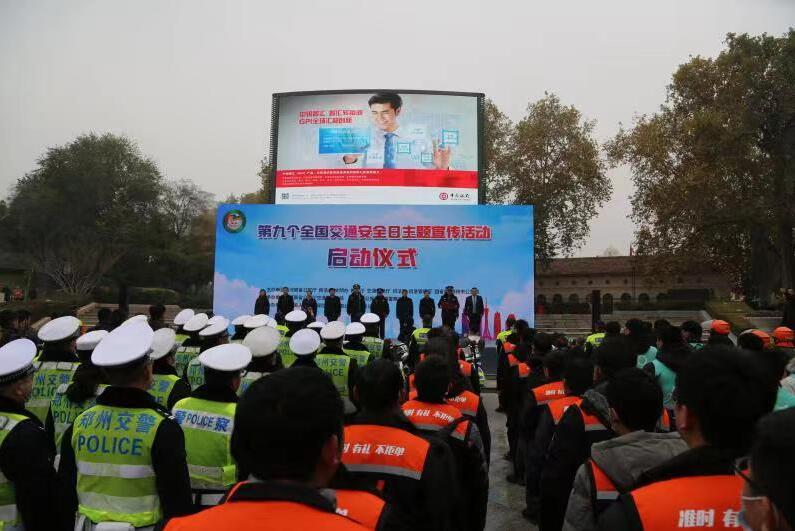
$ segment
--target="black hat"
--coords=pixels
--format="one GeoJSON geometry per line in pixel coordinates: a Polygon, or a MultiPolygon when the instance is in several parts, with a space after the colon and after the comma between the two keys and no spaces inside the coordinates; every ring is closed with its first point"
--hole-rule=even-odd
{"type": "Polygon", "coordinates": [[[353,289],[360,289],[360,285],[358,283],[353,285],[353,289]]]}
{"type": "Polygon", "coordinates": [[[378,294],[382,294],[384,293],[384,289],[382,288],[377,288],[377,290],[376,290],[378,294]]]}

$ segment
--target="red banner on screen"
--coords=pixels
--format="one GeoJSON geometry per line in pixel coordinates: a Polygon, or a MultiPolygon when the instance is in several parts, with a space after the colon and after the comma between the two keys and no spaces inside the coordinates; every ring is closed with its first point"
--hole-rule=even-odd
{"type": "Polygon", "coordinates": [[[383,169],[306,169],[302,170],[276,170],[276,188],[302,187],[365,186],[394,186],[417,187],[478,188],[478,176],[476,171],[441,170],[383,169]]]}

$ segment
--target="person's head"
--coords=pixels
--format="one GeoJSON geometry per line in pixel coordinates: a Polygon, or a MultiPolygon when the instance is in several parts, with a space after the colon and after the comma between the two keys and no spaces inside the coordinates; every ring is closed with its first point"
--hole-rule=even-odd
{"type": "Polygon", "coordinates": [[[607,337],[618,337],[621,333],[621,324],[615,321],[609,321],[605,326],[605,333],[607,337]]]}
{"type": "Polygon", "coordinates": [[[672,325],[671,324],[668,320],[664,319],[659,319],[654,322],[653,328],[655,332],[655,333],[659,335],[659,332],[663,329],[668,327],[672,325]]]}
{"type": "Polygon", "coordinates": [[[372,120],[378,129],[389,132],[394,131],[398,126],[397,118],[401,112],[402,106],[402,99],[397,93],[383,92],[372,95],[368,101],[372,120]]]}
{"type": "Polygon", "coordinates": [[[34,378],[34,374],[32,371],[31,373],[16,379],[14,381],[0,385],[0,396],[7,398],[16,403],[21,405],[26,403],[30,398],[32,394],[34,378]]]}
{"type": "Polygon", "coordinates": [[[762,339],[758,336],[754,334],[749,332],[750,333],[743,333],[738,336],[738,347],[750,351],[756,352],[760,352],[764,350],[764,344],[762,339]]]}
{"type": "Polygon", "coordinates": [[[583,358],[574,358],[569,360],[566,364],[563,375],[563,384],[567,395],[573,395],[578,396],[584,394],[593,384],[593,377],[594,369],[591,361],[583,358]]]}
{"type": "Polygon", "coordinates": [[[165,305],[159,304],[149,306],[149,313],[151,319],[157,321],[162,320],[166,310],[165,305]]]}
{"type": "Polygon", "coordinates": [[[117,309],[116,310],[112,310],[109,321],[110,326],[114,329],[121,325],[127,318],[126,313],[121,310],[117,309]]]}
{"type": "Polygon", "coordinates": [[[599,382],[611,380],[615,374],[624,369],[637,366],[637,355],[633,350],[629,341],[622,338],[618,338],[608,341],[603,341],[595,350],[595,360],[594,379],[599,382]]]}
{"type": "Polygon", "coordinates": [[[595,333],[604,333],[605,329],[605,325],[604,322],[600,321],[596,321],[593,325],[593,329],[595,333]]]}
{"type": "Polygon", "coordinates": [[[719,347],[707,347],[697,355],[689,357],[677,374],[676,383],[676,407],[675,414],[677,429],[690,447],[708,445],[737,451],[739,455],[747,451],[753,439],[755,424],[763,415],[772,410],[776,397],[776,392],[764,370],[749,356],[733,348],[719,347]]]}
{"type": "Polygon", "coordinates": [[[478,288],[474,287],[473,287],[470,292],[472,296],[477,296],[479,292],[478,293],[478,288]]]}
{"type": "Polygon", "coordinates": [[[639,336],[644,334],[644,330],[643,321],[637,318],[633,318],[626,321],[625,326],[626,331],[627,335],[634,336],[639,336]]]}
{"type": "Polygon", "coordinates": [[[620,435],[639,430],[653,432],[661,415],[663,404],[663,394],[661,388],[654,378],[640,369],[633,367],[620,370],[609,380],[606,389],[606,396],[610,408],[612,429],[620,435]]]}
{"type": "Polygon", "coordinates": [[[401,292],[402,297],[407,297],[408,295],[408,290],[404,289],[401,292]]]}
{"type": "Polygon", "coordinates": [[[388,359],[379,358],[366,365],[359,371],[354,392],[363,410],[376,413],[385,412],[397,408],[403,386],[403,376],[397,366],[388,359]]]}
{"type": "Polygon", "coordinates": [[[111,314],[112,313],[110,309],[105,307],[103,307],[98,310],[97,315],[98,321],[101,323],[106,323],[110,320],[111,314]]]}
{"type": "Polygon", "coordinates": [[[285,287],[282,288],[282,294],[284,295],[288,295],[289,293],[289,288],[285,286],[285,287]]]}
{"type": "Polygon", "coordinates": [[[449,366],[445,358],[436,355],[429,356],[423,361],[417,365],[415,372],[415,385],[417,389],[418,397],[420,401],[435,403],[443,403],[451,382],[449,366]]]}
{"type": "Polygon", "coordinates": [[[329,295],[331,296],[335,296],[336,294],[336,289],[334,288],[330,288],[329,291],[329,295]]]}
{"type": "MultiPolygon", "coordinates": [[[[759,349],[753,350],[749,350],[749,353],[753,358],[767,374],[770,385],[777,388],[781,379],[787,375],[786,369],[790,359],[788,355],[780,349],[759,349]]],[[[753,336],[753,334],[747,334],[745,335],[753,336]]],[[[758,338],[756,339],[761,342],[758,338]]]]}
{"type": "Polygon", "coordinates": [[[205,384],[208,388],[222,390],[231,390],[236,392],[240,386],[241,376],[241,371],[224,371],[212,369],[207,366],[203,367],[205,384]]]}
{"type": "Polygon", "coordinates": [[[546,379],[550,381],[558,381],[562,379],[567,361],[565,351],[561,350],[553,350],[543,357],[543,371],[546,379]]]}
{"type": "Polygon", "coordinates": [[[148,390],[153,378],[153,371],[152,362],[148,356],[122,366],[115,366],[103,367],[106,381],[113,386],[135,388],[144,390],[148,390]]]}
{"type": "Polygon", "coordinates": [[[795,409],[791,408],[769,414],[762,418],[757,426],[757,434],[748,459],[746,471],[742,463],[738,472],[744,479],[742,493],[742,512],[749,529],[754,531],[783,530],[790,531],[795,525],[795,454],[792,450],[795,446],[795,409]]]}
{"type": "Polygon", "coordinates": [[[445,292],[446,294],[451,295],[453,294],[453,286],[448,285],[447,287],[446,285],[445,292]]]}
{"type": "Polygon", "coordinates": [[[423,293],[423,298],[429,298],[430,296],[430,291],[426,290],[424,290],[423,293]]]}
{"type": "Polygon", "coordinates": [[[354,284],[352,287],[353,294],[354,293],[359,293],[360,291],[360,285],[358,284],[354,284]]]}
{"type": "Polygon", "coordinates": [[[702,338],[703,330],[701,324],[693,320],[689,320],[682,323],[681,328],[682,333],[684,341],[688,343],[700,343],[702,338]]]}
{"type": "MultiPolygon", "coordinates": [[[[549,334],[542,332],[538,332],[534,337],[532,341],[533,349],[534,353],[538,356],[545,356],[552,351],[552,338],[549,334]]],[[[522,339],[521,334],[519,339],[522,339]]]]}
{"type": "Polygon", "coordinates": [[[316,369],[301,367],[290,367],[253,382],[241,398],[236,408],[233,431],[230,444],[232,456],[239,465],[261,480],[285,480],[301,482],[316,488],[326,487],[341,462],[344,405],[330,378],[316,369]]]}
{"type": "Polygon", "coordinates": [[[267,293],[265,289],[260,289],[259,292],[259,297],[262,297],[267,295],[267,293]]]}
{"type": "Polygon", "coordinates": [[[684,340],[682,336],[681,329],[678,327],[668,324],[669,325],[662,326],[656,329],[657,341],[658,348],[664,350],[668,350],[679,347],[684,345],[684,340]]]}
{"type": "Polygon", "coordinates": [[[313,294],[312,290],[307,290],[306,293],[306,297],[307,299],[311,299],[313,298],[313,294]]]}

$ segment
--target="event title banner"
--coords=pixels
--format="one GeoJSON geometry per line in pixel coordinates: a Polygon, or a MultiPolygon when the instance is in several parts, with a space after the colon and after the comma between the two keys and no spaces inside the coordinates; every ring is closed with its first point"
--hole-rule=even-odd
{"type": "MultiPolygon", "coordinates": [[[[297,306],[310,289],[319,303],[318,313],[323,316],[323,300],[330,288],[336,288],[344,307],[351,285],[361,283],[368,305],[378,288],[384,289],[391,307],[390,329],[397,330],[394,303],[402,290],[407,289],[413,297],[428,289],[436,297],[448,283],[454,285],[462,304],[471,287],[479,287],[488,308],[486,318],[491,334],[510,313],[532,321],[533,281],[533,229],[532,206],[459,206],[444,208],[421,206],[331,206],[221,205],[218,211],[216,242],[216,259],[214,311],[230,318],[251,312],[260,288],[268,290],[273,306],[282,286],[288,286],[297,306]]],[[[417,297],[414,306],[416,323],[420,323],[417,297]]]]}

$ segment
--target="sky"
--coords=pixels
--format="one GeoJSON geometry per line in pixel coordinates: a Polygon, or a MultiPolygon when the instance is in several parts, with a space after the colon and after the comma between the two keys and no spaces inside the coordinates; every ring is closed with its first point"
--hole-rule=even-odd
{"type": "MultiPolygon", "coordinates": [[[[597,123],[596,138],[603,143],[637,115],[655,112],[664,100],[666,87],[676,67],[695,55],[714,56],[722,49],[726,32],[782,34],[795,23],[795,0],[562,0],[558,1],[512,0],[405,0],[398,2],[339,0],[246,1],[90,0],[0,0],[0,198],[6,196],[17,179],[30,171],[48,146],[62,145],[86,132],[125,134],[137,141],[143,153],[153,158],[168,179],[190,178],[218,198],[257,190],[259,161],[268,151],[272,92],[356,88],[422,89],[485,92],[513,121],[521,119],[528,103],[550,91],[597,123]]],[[[595,257],[611,245],[625,255],[633,238],[629,198],[633,188],[627,167],[609,171],[615,193],[591,224],[591,235],[574,255],[595,257]]]]}

